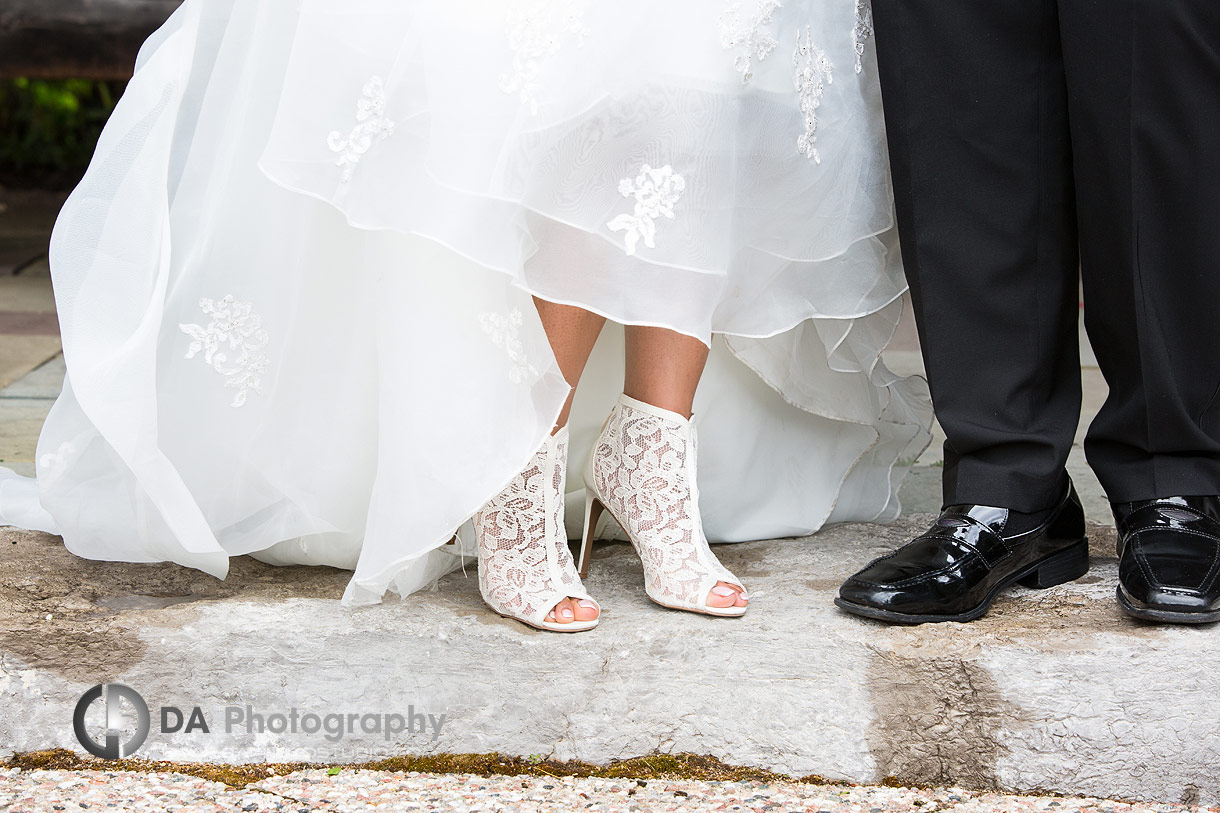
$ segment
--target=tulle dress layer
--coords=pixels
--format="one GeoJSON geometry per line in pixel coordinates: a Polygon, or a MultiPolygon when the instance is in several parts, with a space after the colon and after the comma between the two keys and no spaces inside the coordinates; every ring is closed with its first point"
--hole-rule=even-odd
{"type": "MultiPolygon", "coordinates": [[[[621,324],[663,326],[711,343],[711,359],[697,398],[703,515],[711,541],[806,535],[830,521],[892,519],[903,467],[926,445],[931,417],[925,382],[891,374],[879,359],[897,324],[905,289],[897,248],[867,3],[853,0],[774,2],[515,0],[302,0],[295,3],[188,0],[143,47],[134,77],[102,136],[90,169],[59,215],[50,260],[69,375],[39,439],[36,481],[0,471],[0,521],[60,533],[73,553],[100,560],[172,561],[224,576],[230,556],[250,554],[274,563],[325,564],[355,570],[343,600],[356,605],[421,589],[472,553],[469,518],[524,465],[550,429],[568,392],[530,297],[583,306],[621,324]]],[[[580,467],[622,383],[622,328],[611,325],[602,337],[578,393],[572,422],[569,501],[580,500],[580,467]]]]}

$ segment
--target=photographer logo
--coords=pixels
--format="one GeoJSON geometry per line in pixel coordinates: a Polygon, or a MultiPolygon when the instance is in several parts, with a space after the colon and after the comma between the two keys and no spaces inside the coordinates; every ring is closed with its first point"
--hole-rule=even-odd
{"type": "Polygon", "coordinates": [[[97,684],[85,692],[76,705],[73,716],[74,731],[79,742],[90,754],[107,759],[119,759],[130,756],[138,750],[144,742],[150,730],[150,717],[149,708],[139,693],[129,687],[115,683],[97,684]],[[104,726],[91,724],[89,712],[98,700],[104,700],[104,726]],[[94,734],[102,734],[101,742],[94,734]]]}
{"type": "MultiPolygon", "coordinates": [[[[447,714],[433,715],[408,704],[404,712],[351,713],[322,709],[303,711],[295,707],[279,712],[267,713],[256,711],[252,705],[224,707],[223,712],[223,733],[227,735],[261,735],[265,733],[322,739],[334,745],[348,738],[381,740],[388,744],[408,737],[423,736],[436,743],[446,722],[447,714]]],[[[150,710],[143,697],[134,689],[118,683],[103,683],[88,689],[77,702],[73,715],[74,732],[81,745],[91,754],[107,759],[119,759],[131,756],[144,744],[151,728],[150,710]]],[[[160,706],[160,733],[175,735],[211,735],[213,730],[202,708],[198,705],[183,707],[160,706]]]]}

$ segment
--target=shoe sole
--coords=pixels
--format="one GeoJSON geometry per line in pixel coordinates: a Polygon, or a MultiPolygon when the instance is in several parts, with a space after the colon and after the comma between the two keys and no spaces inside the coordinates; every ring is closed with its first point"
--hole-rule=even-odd
{"type": "Polygon", "coordinates": [[[749,607],[714,608],[710,607],[699,609],[683,606],[671,605],[656,600],[649,596],[648,599],[658,606],[668,609],[682,611],[697,614],[717,617],[738,618],[744,616],[749,607]]]}
{"type": "Polygon", "coordinates": [[[835,605],[850,613],[871,619],[906,625],[953,622],[965,623],[983,617],[1000,592],[1018,583],[1034,589],[1045,589],[1079,579],[1087,573],[1089,568],[1088,551],[1088,541],[1085,537],[1064,549],[1032,564],[996,585],[978,606],[960,614],[949,615],[927,614],[906,614],[849,602],[839,597],[834,598],[835,605]]]}
{"type": "Polygon", "coordinates": [[[1141,620],[1159,623],[1197,625],[1220,622],[1220,611],[1202,612],[1197,613],[1151,609],[1146,607],[1139,607],[1134,604],[1120,585],[1116,590],[1117,600],[1121,607],[1129,616],[1141,620]]]}

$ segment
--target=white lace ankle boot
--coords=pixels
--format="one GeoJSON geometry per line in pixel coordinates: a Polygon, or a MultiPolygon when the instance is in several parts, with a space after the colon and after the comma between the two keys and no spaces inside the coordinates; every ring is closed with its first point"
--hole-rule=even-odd
{"type": "Polygon", "coordinates": [[[710,591],[721,581],[745,589],[739,580],[721,564],[710,549],[702,528],[696,478],[696,437],[694,420],[623,395],[612,411],[596,443],[585,472],[586,512],[580,559],[580,575],[587,574],[593,533],[604,508],[627,534],[644,565],[646,592],[650,599],[663,606],[718,616],[742,616],[747,607],[714,607],[707,604],[710,591]]]}
{"type": "Polygon", "coordinates": [[[563,517],[568,431],[566,427],[543,443],[525,469],[516,476],[505,489],[483,506],[473,519],[478,547],[480,591],[485,602],[500,615],[518,620],[534,628],[562,632],[576,632],[592,629],[599,622],[575,620],[565,623],[545,619],[563,598],[592,600],[582,585],[568,549],[563,517]]]}

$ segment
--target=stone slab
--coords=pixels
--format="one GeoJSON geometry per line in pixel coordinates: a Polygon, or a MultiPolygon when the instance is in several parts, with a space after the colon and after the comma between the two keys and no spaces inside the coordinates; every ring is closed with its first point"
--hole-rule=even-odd
{"type": "Polygon", "coordinates": [[[15,312],[55,314],[55,304],[49,269],[45,259],[36,262],[15,276],[0,275],[0,313],[11,313],[15,312]]]}
{"type": "MultiPolygon", "coordinates": [[[[60,394],[66,373],[66,366],[62,353],[54,356],[8,386],[0,390],[0,399],[34,399],[54,401],[60,394]]],[[[46,408],[50,408],[49,403],[46,408]]]]}
{"type": "Polygon", "coordinates": [[[37,440],[47,413],[53,402],[45,399],[13,398],[0,398],[0,465],[11,468],[13,463],[33,463],[37,440]]]}
{"type": "Polygon", "coordinates": [[[29,311],[8,311],[0,310],[0,336],[19,335],[59,336],[58,320],[55,313],[44,313],[29,311]]]}
{"type": "Polygon", "coordinates": [[[442,578],[437,590],[352,611],[337,602],[348,574],[325,568],[275,568],[238,557],[226,582],[178,566],[101,563],[74,558],[54,537],[9,529],[0,534],[0,745],[9,751],[64,747],[78,750],[69,720],[82,691],[102,681],[119,681],[139,691],[153,709],[154,727],[139,755],[186,761],[359,761],[398,753],[489,752],[602,762],[660,752],[704,752],[732,764],[867,783],[893,779],[909,784],[1211,804],[1220,803],[1220,703],[1220,629],[1155,627],[1125,618],[1114,603],[1113,531],[1094,526],[1094,569],[1083,580],[1046,591],[1013,590],[977,623],[898,628],[846,616],[830,603],[838,583],[865,562],[899,544],[930,519],[918,514],[888,526],[842,525],[808,538],[718,547],[722,560],[748,584],[753,608],[744,619],[717,619],[664,610],[645,600],[640,564],[626,544],[599,547],[587,586],[606,608],[600,628],[580,635],[542,634],[490,613],[479,600],[474,568],[442,578]],[[391,714],[446,715],[438,733],[346,733],[333,742],[317,734],[225,731],[226,707],[260,714],[391,714]],[[202,709],[211,733],[161,733],[157,724],[161,706],[202,709]]]}
{"type": "Polygon", "coordinates": [[[0,335],[0,388],[8,386],[61,352],[62,346],[58,335],[0,335]]]}

